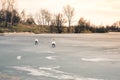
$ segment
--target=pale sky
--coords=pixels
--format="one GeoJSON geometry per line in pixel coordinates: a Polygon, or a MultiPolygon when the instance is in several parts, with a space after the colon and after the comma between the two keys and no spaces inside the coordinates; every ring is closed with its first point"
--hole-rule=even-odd
{"type": "Polygon", "coordinates": [[[96,25],[110,25],[114,23],[116,21],[120,20],[120,0],[17,0],[17,2],[16,6],[18,10],[23,10],[23,9],[28,13],[33,14],[31,15],[35,15],[41,8],[49,10],[50,12],[54,14],[59,12],[63,12],[63,7],[67,5],[68,5],[72,6],[75,10],[74,22],[75,21],[77,22],[80,17],[84,17],[85,19],[90,20],[90,22],[96,25]]]}

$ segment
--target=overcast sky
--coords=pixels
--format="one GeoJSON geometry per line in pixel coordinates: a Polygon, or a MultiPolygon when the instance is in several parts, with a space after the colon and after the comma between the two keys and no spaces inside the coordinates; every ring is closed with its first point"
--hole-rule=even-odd
{"type": "Polygon", "coordinates": [[[18,9],[19,10],[23,10],[23,8],[26,12],[31,14],[34,15],[42,8],[44,9],[48,9],[51,13],[56,14],[54,13],[62,12],[63,10],[63,6],[70,5],[75,9],[75,14],[74,19],[77,23],[77,21],[80,17],[84,17],[86,19],[91,21],[91,23],[98,25],[110,25],[114,22],[120,20],[120,0],[17,0],[16,6],[18,9]]]}

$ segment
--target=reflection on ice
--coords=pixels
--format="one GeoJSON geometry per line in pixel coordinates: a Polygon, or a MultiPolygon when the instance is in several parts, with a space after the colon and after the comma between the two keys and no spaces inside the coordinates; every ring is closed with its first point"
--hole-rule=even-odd
{"type": "Polygon", "coordinates": [[[19,67],[15,66],[12,68],[18,69],[16,70],[28,71],[29,73],[28,72],[29,75],[40,76],[45,76],[43,75],[47,76],[51,74],[44,72],[46,71],[38,70],[28,66],[26,67],[19,67]]]}
{"type": "Polygon", "coordinates": [[[20,80],[20,78],[19,77],[6,74],[0,72],[0,80],[20,80]]]}
{"type": "Polygon", "coordinates": [[[51,54],[56,52],[51,51],[47,51],[47,53],[51,53],[51,54]]]}
{"type": "Polygon", "coordinates": [[[16,56],[17,60],[21,60],[21,56],[17,56],[17,58],[16,56]]]}
{"type": "Polygon", "coordinates": [[[81,58],[82,61],[86,61],[95,62],[108,61],[120,61],[120,59],[113,59],[101,58],[81,58]]]}
{"type": "Polygon", "coordinates": [[[54,68],[48,67],[41,67],[38,69],[43,70],[51,71],[57,73],[65,73],[63,71],[55,70],[57,69],[54,69],[58,67],[52,67],[54,68]]]}
{"type": "Polygon", "coordinates": [[[41,67],[38,69],[28,66],[26,67],[22,67],[14,66],[13,68],[17,70],[27,71],[28,73],[28,75],[37,76],[41,76],[54,78],[62,80],[103,80],[105,79],[101,79],[89,78],[79,77],[75,75],[73,75],[69,73],[58,70],[57,70],[53,67],[54,68],[48,67],[41,67]]]}
{"type": "Polygon", "coordinates": [[[47,56],[46,59],[52,60],[56,60],[56,56],[47,56]]]}
{"type": "MultiPolygon", "coordinates": [[[[40,77],[40,79],[45,78],[41,80],[91,80],[101,80],[101,79],[108,80],[118,80],[120,79],[119,75],[120,75],[120,47],[120,33],[118,34],[112,34],[106,33],[104,34],[57,34],[53,34],[23,35],[20,36],[16,35],[0,36],[0,72],[8,74],[18,75],[20,77],[24,77],[26,78],[22,80],[28,80],[30,74],[31,76],[36,80],[40,77]],[[51,38],[55,38],[56,41],[58,46],[55,49],[51,48],[51,43],[50,45],[51,38]],[[8,68],[6,70],[6,66],[13,66],[13,64],[15,69],[14,73],[8,72],[12,70],[8,68]],[[35,39],[38,38],[40,43],[39,46],[34,46],[34,39],[35,39]],[[22,71],[20,72],[25,74],[21,74],[17,71],[22,71]],[[24,66],[26,65],[32,65],[30,66],[24,66]],[[59,66],[54,66],[56,65],[61,65],[59,66]],[[96,79],[96,78],[100,78],[100,79],[96,79]],[[85,66],[88,65],[90,66],[85,66]]],[[[0,79],[1,80],[1,76],[0,79]]]]}

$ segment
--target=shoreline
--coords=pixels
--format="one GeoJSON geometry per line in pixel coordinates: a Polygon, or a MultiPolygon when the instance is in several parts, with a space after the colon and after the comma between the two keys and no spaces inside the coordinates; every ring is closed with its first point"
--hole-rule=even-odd
{"type": "Polygon", "coordinates": [[[26,32],[6,32],[4,33],[0,33],[0,36],[13,35],[34,35],[34,33],[26,32]]]}
{"type": "Polygon", "coordinates": [[[0,33],[0,36],[4,36],[15,35],[71,35],[74,34],[72,35],[77,34],[120,34],[120,32],[115,32],[101,33],[45,33],[37,34],[30,32],[7,32],[3,33],[0,33]]]}

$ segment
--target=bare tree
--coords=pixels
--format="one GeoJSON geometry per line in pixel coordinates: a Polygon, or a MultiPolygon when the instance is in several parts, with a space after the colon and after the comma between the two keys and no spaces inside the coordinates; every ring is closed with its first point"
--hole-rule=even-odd
{"type": "Polygon", "coordinates": [[[40,12],[41,17],[42,21],[42,25],[45,25],[45,14],[46,10],[45,9],[41,9],[40,12]]]}
{"type": "Polygon", "coordinates": [[[8,4],[7,9],[7,10],[12,12],[14,8],[15,4],[15,0],[7,0],[7,6],[8,4]]]}
{"type": "Polygon", "coordinates": [[[45,18],[48,25],[49,27],[51,19],[51,15],[47,10],[45,18]]]}
{"type": "Polygon", "coordinates": [[[36,14],[36,20],[38,25],[43,25],[41,14],[40,12],[36,14]]]}
{"type": "Polygon", "coordinates": [[[56,15],[56,21],[58,32],[59,33],[63,32],[62,31],[62,27],[63,25],[66,21],[64,17],[63,18],[63,14],[60,13],[56,15]]]}
{"type": "Polygon", "coordinates": [[[69,5],[68,5],[64,7],[64,14],[66,15],[68,22],[69,30],[67,31],[70,31],[70,29],[72,18],[74,15],[74,8],[73,8],[69,5]]]}
{"type": "Polygon", "coordinates": [[[25,23],[26,21],[26,17],[25,10],[21,10],[23,11],[20,13],[21,20],[20,21],[21,23],[25,23]]]}
{"type": "Polygon", "coordinates": [[[78,22],[78,26],[76,28],[76,32],[80,33],[81,32],[92,32],[90,30],[91,26],[90,22],[86,20],[82,17],[81,17],[78,22]]]}
{"type": "Polygon", "coordinates": [[[26,23],[30,25],[35,24],[35,21],[32,15],[28,15],[26,22],[26,23]]]}
{"type": "Polygon", "coordinates": [[[120,27],[120,21],[117,21],[113,23],[112,26],[120,27]]]}
{"type": "Polygon", "coordinates": [[[5,10],[6,8],[6,0],[0,0],[2,6],[2,10],[5,10]]]}
{"type": "MultiPolygon", "coordinates": [[[[64,14],[59,13],[55,15],[54,14],[52,19],[51,22],[51,27],[52,29],[51,30],[58,30],[53,32],[55,32],[61,33],[63,30],[63,26],[65,22],[66,24],[66,21],[63,15],[64,14]],[[57,29],[54,29],[55,28],[57,29]]],[[[52,32],[54,31],[50,31],[52,32]]]]}
{"type": "Polygon", "coordinates": [[[1,0],[2,8],[3,13],[4,11],[4,19],[5,21],[4,22],[6,27],[8,24],[7,22],[10,22],[8,23],[12,25],[13,23],[13,18],[14,16],[13,17],[14,13],[15,8],[14,10],[15,2],[15,0],[1,0]],[[8,16],[9,16],[9,17],[8,18],[8,16]]]}
{"type": "Polygon", "coordinates": [[[13,13],[15,2],[15,0],[7,0],[8,2],[7,10],[11,12],[11,25],[13,25],[13,13]]]}
{"type": "Polygon", "coordinates": [[[36,15],[36,19],[38,26],[39,24],[39,29],[41,29],[41,32],[44,32],[44,26],[48,25],[49,26],[51,22],[51,15],[52,17],[51,13],[48,13],[50,12],[46,9],[41,9],[36,15]]]}
{"type": "Polygon", "coordinates": [[[38,21],[37,19],[38,23],[42,24],[41,23],[43,24],[41,25],[48,25],[49,26],[51,19],[51,15],[48,10],[44,9],[41,9],[37,16],[38,21]]]}
{"type": "Polygon", "coordinates": [[[79,19],[78,24],[80,26],[85,26],[87,21],[83,18],[83,17],[79,19]]]}
{"type": "Polygon", "coordinates": [[[6,16],[6,6],[7,0],[0,0],[1,2],[2,7],[1,11],[2,9],[3,21],[3,26],[6,26],[7,25],[6,16]]]}
{"type": "Polygon", "coordinates": [[[56,15],[56,20],[57,26],[63,26],[63,25],[66,21],[63,15],[63,14],[60,13],[56,15]]]}

